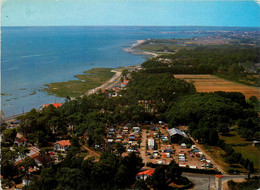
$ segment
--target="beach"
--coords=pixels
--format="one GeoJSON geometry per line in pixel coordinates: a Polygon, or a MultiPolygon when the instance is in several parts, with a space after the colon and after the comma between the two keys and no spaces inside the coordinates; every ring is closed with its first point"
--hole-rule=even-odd
{"type": "Polygon", "coordinates": [[[132,46],[128,48],[124,48],[123,50],[129,53],[139,55],[146,55],[155,57],[159,55],[156,53],[145,51],[134,49],[137,47],[145,43],[147,40],[137,40],[137,42],[132,45],[132,46]]]}

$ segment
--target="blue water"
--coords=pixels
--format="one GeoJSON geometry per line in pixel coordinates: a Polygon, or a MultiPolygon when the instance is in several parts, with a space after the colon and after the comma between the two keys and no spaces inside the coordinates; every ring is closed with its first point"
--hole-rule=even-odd
{"type": "MultiPolygon", "coordinates": [[[[200,35],[196,34],[167,33],[167,31],[184,31],[217,30],[230,30],[231,28],[205,27],[1,27],[1,71],[2,77],[1,88],[1,92],[8,95],[1,96],[1,107],[6,117],[28,111],[34,108],[39,108],[42,104],[58,102],[64,102],[64,99],[50,95],[40,90],[45,88],[44,84],[65,81],[75,79],[73,76],[95,67],[110,67],[114,68],[131,65],[141,64],[146,58],[140,55],[133,55],[123,51],[123,48],[129,47],[138,40],[150,38],[190,38],[200,35]]],[[[234,30],[241,30],[241,28],[232,28],[234,30]]]]}

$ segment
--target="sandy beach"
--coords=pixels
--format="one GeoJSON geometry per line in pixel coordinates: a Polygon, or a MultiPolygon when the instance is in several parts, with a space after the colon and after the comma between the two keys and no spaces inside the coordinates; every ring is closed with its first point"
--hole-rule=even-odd
{"type": "Polygon", "coordinates": [[[123,50],[129,53],[140,55],[152,55],[154,57],[158,56],[158,54],[151,52],[139,50],[133,49],[136,47],[146,42],[148,40],[137,40],[137,43],[133,44],[132,46],[128,48],[124,48],[123,50]]]}

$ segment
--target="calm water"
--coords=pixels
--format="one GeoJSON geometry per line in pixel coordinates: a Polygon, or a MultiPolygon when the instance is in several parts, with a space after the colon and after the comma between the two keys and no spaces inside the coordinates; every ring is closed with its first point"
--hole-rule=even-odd
{"type": "Polygon", "coordinates": [[[49,95],[41,90],[45,84],[70,80],[75,79],[73,76],[95,67],[110,67],[114,68],[122,66],[141,64],[146,58],[142,56],[129,54],[122,50],[136,42],[136,40],[151,38],[189,38],[197,36],[199,34],[182,34],[180,33],[170,34],[166,31],[183,31],[228,30],[241,30],[238,28],[198,27],[2,27],[1,30],[1,55],[1,72],[2,76],[1,97],[1,107],[6,117],[36,108],[43,104],[57,102],[63,102],[64,99],[49,95]]]}

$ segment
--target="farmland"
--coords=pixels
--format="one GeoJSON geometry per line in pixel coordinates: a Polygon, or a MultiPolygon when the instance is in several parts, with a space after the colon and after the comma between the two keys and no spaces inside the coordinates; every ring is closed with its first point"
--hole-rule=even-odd
{"type": "Polygon", "coordinates": [[[260,88],[256,87],[249,86],[219,78],[213,75],[207,75],[187,74],[177,74],[173,76],[179,79],[183,79],[186,81],[190,82],[194,82],[197,92],[212,92],[216,91],[235,92],[240,92],[244,94],[247,99],[251,97],[252,96],[256,96],[259,100],[260,96],[260,88]]]}

